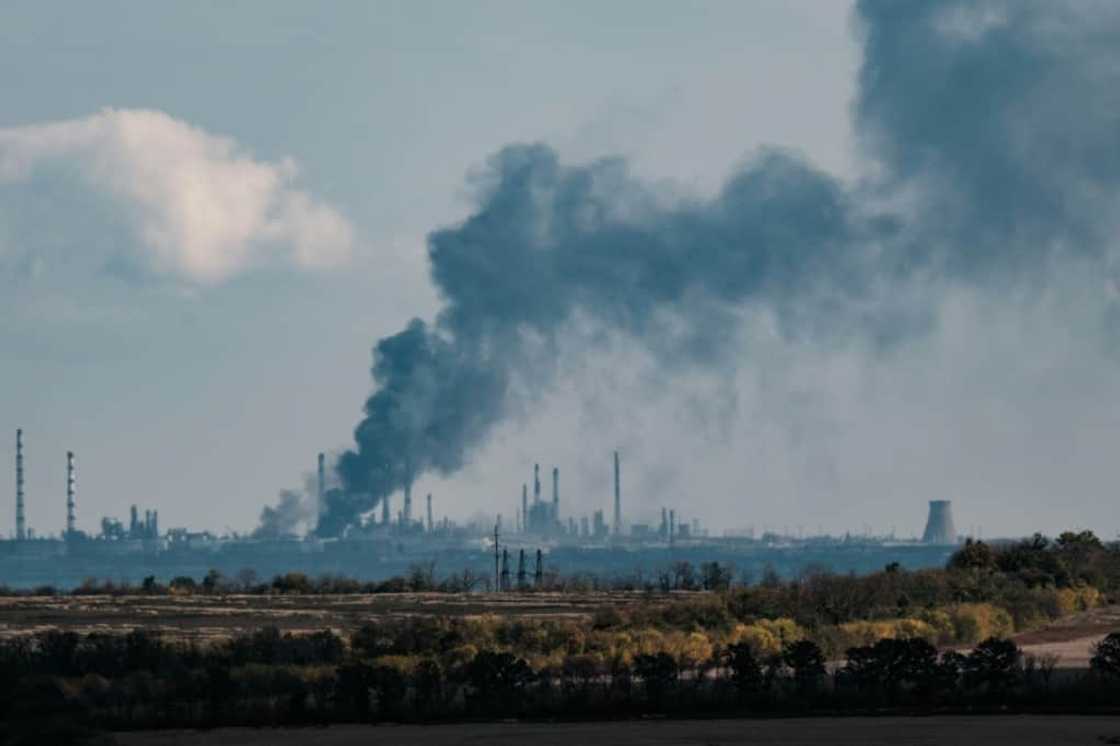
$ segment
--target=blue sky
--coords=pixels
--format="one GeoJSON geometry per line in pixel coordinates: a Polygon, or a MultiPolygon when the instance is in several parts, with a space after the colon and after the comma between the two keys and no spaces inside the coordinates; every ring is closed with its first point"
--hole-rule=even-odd
{"type": "MultiPolygon", "coordinates": [[[[64,523],[64,452],[79,454],[79,526],[92,530],[102,514],[125,515],[131,502],[160,509],[163,525],[246,530],[279,490],[301,484],[318,450],[346,449],[370,387],[370,350],[376,340],[437,312],[441,302],[429,277],[424,236],[471,213],[487,157],[512,142],[547,142],[568,163],[624,156],[634,177],[667,200],[709,198],[759,145],[782,145],[846,184],[860,184],[877,166],[862,156],[851,126],[861,54],[848,2],[756,2],[474,3],[5,3],[0,14],[0,407],[4,428],[27,431],[31,526],[52,533],[64,523]]],[[[959,413],[978,410],[967,394],[1007,379],[988,356],[993,333],[1014,357],[1024,329],[1066,329],[1069,305],[1061,296],[1019,308],[966,286],[938,295],[939,333],[887,363],[854,350],[735,339],[747,357],[766,349],[766,363],[744,366],[731,386],[699,377],[675,380],[636,413],[628,393],[644,388],[655,365],[623,340],[601,361],[580,363],[489,441],[461,474],[421,483],[453,517],[514,503],[532,460],[560,464],[576,508],[596,509],[609,493],[609,448],[621,443],[629,455],[636,520],[670,501],[708,522],[830,529],[920,531],[925,501],[954,493],[961,523],[1029,531],[1059,515],[1055,490],[1068,491],[1076,523],[1104,519],[1109,513],[1105,448],[1068,453],[1050,483],[1022,467],[1053,444],[1038,435],[1040,420],[1060,433],[1083,433],[1087,416],[1112,435],[1118,418],[1066,388],[1107,395],[1111,357],[1074,346],[1056,363],[1063,383],[1051,409],[1028,405],[1042,378],[1008,396],[998,448],[947,478],[968,457],[952,443],[959,413]],[[875,471],[914,421],[936,422],[931,440],[902,438],[897,468],[875,471]],[[1006,507],[1021,494],[1037,512],[1006,521],[1006,507]],[[929,379],[928,366],[968,370],[971,359],[979,372],[929,379]],[[776,378],[785,381],[779,393],[759,395],[776,378]]],[[[10,531],[15,518],[5,510],[0,529],[10,531]]]]}

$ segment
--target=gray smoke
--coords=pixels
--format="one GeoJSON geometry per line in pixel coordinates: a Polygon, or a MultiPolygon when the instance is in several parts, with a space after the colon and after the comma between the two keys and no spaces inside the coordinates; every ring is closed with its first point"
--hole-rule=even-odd
{"type": "Polygon", "coordinates": [[[578,321],[638,339],[662,364],[667,376],[683,368],[729,366],[745,351],[726,347],[744,311],[763,306],[773,315],[783,336],[842,343],[856,338],[881,351],[928,329],[932,317],[914,286],[953,283],[975,286],[1043,282],[1052,261],[1089,260],[1109,271],[1120,161],[1120,67],[1116,63],[1120,11],[1107,4],[1043,2],[861,2],[857,8],[864,49],[855,127],[875,176],[848,186],[789,153],[764,150],[732,176],[713,199],[669,202],[633,178],[620,159],[565,166],[546,145],[508,146],[490,159],[477,184],[477,210],[460,225],[433,232],[428,241],[432,275],[445,304],[434,324],[415,320],[403,331],[376,344],[372,371],[377,387],[355,432],[355,445],[336,464],[344,488],[331,493],[317,530],[337,536],[385,497],[427,472],[452,474],[523,399],[535,397],[554,380],[557,338],[578,321]]]}
{"type": "Polygon", "coordinates": [[[294,490],[281,490],[275,506],[266,506],[262,509],[258,526],[253,533],[254,538],[275,539],[289,537],[297,535],[301,526],[316,515],[314,506],[309,504],[304,493],[294,490]]]}
{"type": "MultiPolygon", "coordinates": [[[[253,531],[253,536],[259,538],[280,538],[302,534],[308,527],[316,527],[323,506],[319,505],[318,473],[308,472],[303,475],[303,485],[301,489],[292,489],[280,490],[275,506],[265,506],[261,511],[258,527],[253,531]]],[[[327,491],[337,490],[337,480],[332,472],[328,472],[325,487],[327,491]]]]}

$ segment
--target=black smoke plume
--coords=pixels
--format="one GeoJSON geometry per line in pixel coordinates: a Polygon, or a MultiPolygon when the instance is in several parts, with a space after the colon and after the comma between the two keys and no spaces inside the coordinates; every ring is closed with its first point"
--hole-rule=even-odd
{"type": "Polygon", "coordinates": [[[865,0],[856,8],[864,49],[855,114],[856,133],[876,176],[847,185],[787,152],[764,150],[733,175],[713,199],[669,203],[631,177],[620,159],[570,166],[545,145],[508,146],[490,159],[478,185],[478,208],[464,223],[429,235],[430,271],[445,304],[433,324],[415,320],[403,331],[376,344],[372,371],[377,387],[354,434],[356,445],[336,463],[343,488],[329,494],[319,533],[336,536],[391,494],[426,472],[453,473],[511,411],[516,399],[548,385],[555,371],[549,350],[573,321],[589,321],[639,340],[668,366],[725,364],[745,352],[726,347],[744,309],[766,308],[784,335],[842,339],[857,335],[881,350],[926,328],[929,319],[902,289],[929,282],[983,283],[995,276],[1043,277],[1047,260],[1069,256],[1105,259],[1120,178],[1120,69],[1120,10],[1110,3],[895,1],[865,0]]]}

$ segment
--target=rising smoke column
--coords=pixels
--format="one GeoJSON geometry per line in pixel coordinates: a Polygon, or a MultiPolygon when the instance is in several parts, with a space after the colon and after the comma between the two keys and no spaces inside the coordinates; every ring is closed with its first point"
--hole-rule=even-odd
{"type": "Polygon", "coordinates": [[[667,204],[633,178],[619,159],[566,167],[546,145],[509,146],[491,158],[480,182],[477,211],[463,223],[428,236],[432,276],[445,304],[434,324],[417,321],[376,345],[372,372],[377,387],[354,434],[356,446],[337,461],[343,489],[331,495],[318,530],[337,535],[385,497],[426,472],[453,473],[513,409],[518,396],[532,396],[553,379],[555,339],[578,317],[636,338],[668,365],[723,365],[741,351],[725,349],[744,309],[765,308],[784,335],[840,338],[857,335],[882,348],[925,329],[928,319],[901,290],[917,283],[985,283],[991,276],[1044,277],[1046,262],[1073,256],[1108,264],[1120,172],[1120,73],[1113,50],[1120,47],[1118,11],[1106,4],[1042,2],[861,2],[857,10],[865,47],[856,107],[856,134],[877,171],[875,179],[847,186],[792,154],[765,150],[737,172],[712,200],[667,204]]]}

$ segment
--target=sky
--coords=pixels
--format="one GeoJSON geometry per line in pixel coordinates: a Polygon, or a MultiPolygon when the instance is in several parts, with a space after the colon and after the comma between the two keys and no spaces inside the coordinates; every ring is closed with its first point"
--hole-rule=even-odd
{"type": "MultiPolygon", "coordinates": [[[[554,157],[572,176],[615,185],[604,201],[650,231],[682,226],[728,200],[741,212],[788,187],[765,154],[779,152],[793,175],[835,195],[853,262],[813,270],[813,289],[720,298],[717,328],[694,314],[712,280],[698,272],[695,292],[656,308],[720,351],[711,357],[663,343],[665,330],[615,323],[610,304],[584,298],[587,286],[608,297],[612,286],[573,282],[571,305],[551,327],[516,330],[518,354],[533,355],[524,334],[547,337],[552,364],[510,367],[511,390],[455,466],[419,474],[414,492],[432,492],[437,513],[457,518],[513,511],[534,461],[561,468],[564,506],[580,513],[609,506],[611,449],[623,451],[625,507],[630,521],[653,521],[664,504],[713,528],[921,533],[928,499],[953,499],[959,529],[1003,536],[1084,526],[1115,536],[1112,445],[1120,434],[1112,253],[1117,167],[1115,60],[1106,53],[1117,20],[1106,4],[1053,13],[1038,5],[930,3],[903,20],[871,2],[753,2],[389,3],[5,3],[0,15],[0,393],[9,465],[17,426],[26,431],[29,524],[45,535],[64,526],[66,450],[78,454],[78,527],[94,531],[102,515],[126,516],[130,504],[159,509],[162,526],[248,531],[281,490],[302,486],[318,452],[355,450],[353,432],[373,391],[371,349],[418,317],[431,324],[485,288],[444,275],[427,236],[439,230],[484,254],[502,238],[469,230],[471,215],[490,215],[508,180],[500,153],[528,143],[543,175],[554,157]],[[825,291],[848,271],[869,282],[832,304],[825,291]],[[1093,16],[1093,36],[1077,59],[1049,52],[1087,33],[1084,16],[1093,16]],[[762,175],[742,198],[728,196],[742,174],[762,175]]],[[[814,205],[791,199],[789,259],[795,276],[817,255],[797,250],[814,205]]],[[[499,280],[541,299],[558,289],[512,264],[499,280]]],[[[14,530],[14,509],[0,512],[0,533],[14,530]]],[[[703,244],[687,244],[703,269],[703,244]]]]}

